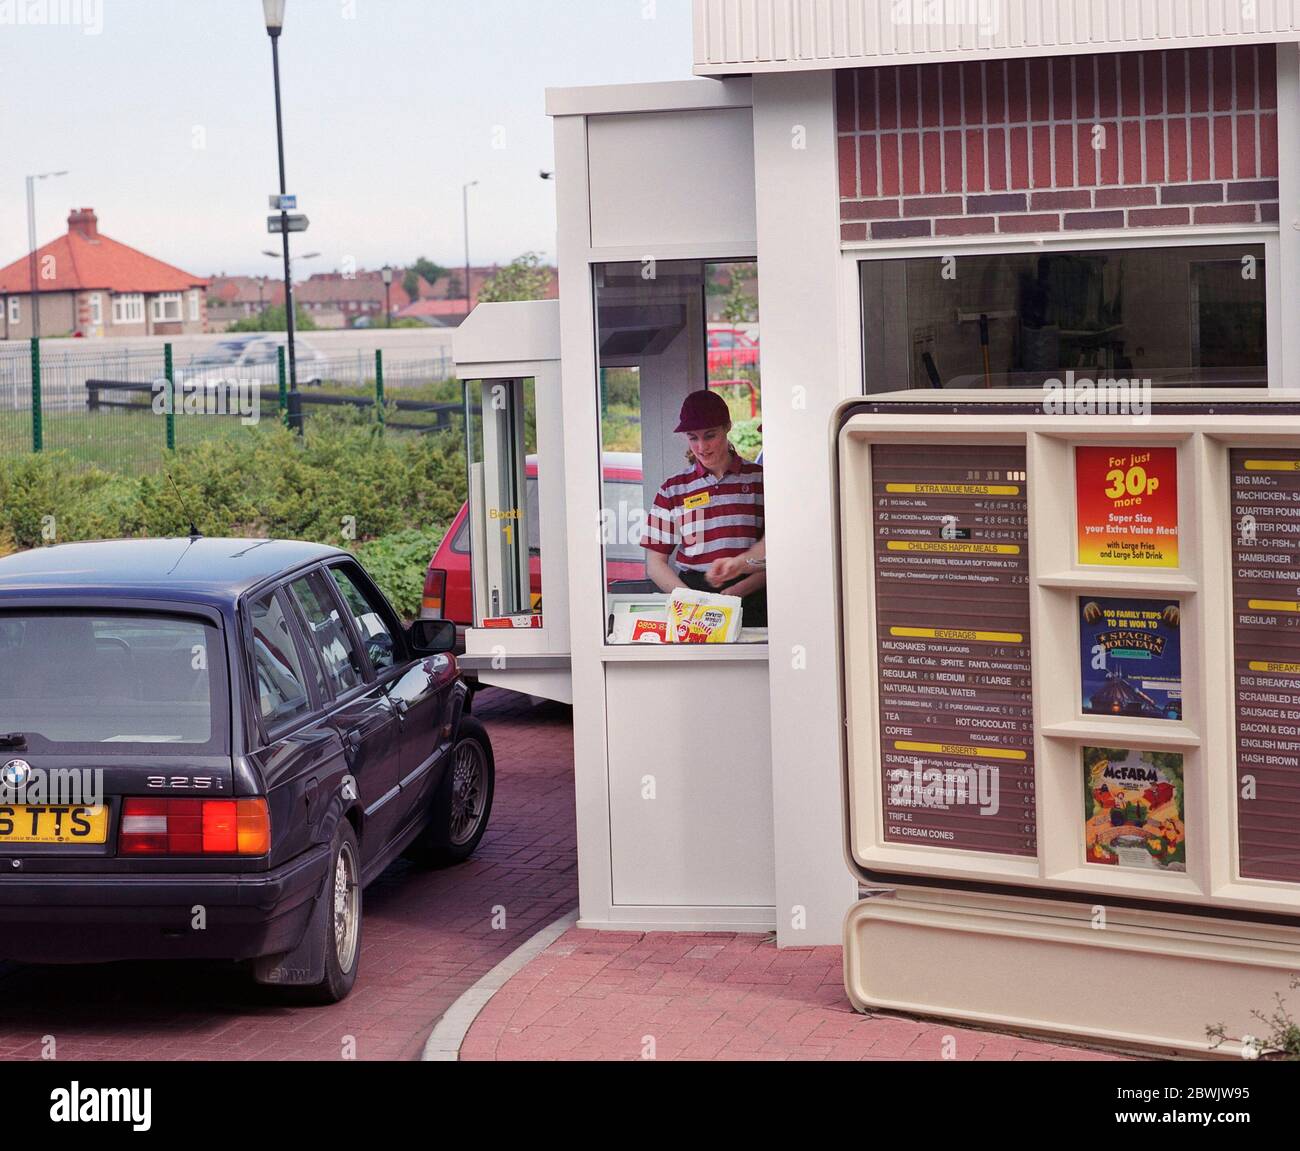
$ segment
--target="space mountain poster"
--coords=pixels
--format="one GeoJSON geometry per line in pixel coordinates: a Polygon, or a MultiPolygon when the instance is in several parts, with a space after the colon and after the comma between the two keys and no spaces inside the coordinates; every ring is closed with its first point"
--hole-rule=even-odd
{"type": "Polygon", "coordinates": [[[1082,707],[1083,715],[1178,720],[1183,716],[1181,668],[1181,605],[1175,601],[1088,597],[1079,600],[1082,707]]]}

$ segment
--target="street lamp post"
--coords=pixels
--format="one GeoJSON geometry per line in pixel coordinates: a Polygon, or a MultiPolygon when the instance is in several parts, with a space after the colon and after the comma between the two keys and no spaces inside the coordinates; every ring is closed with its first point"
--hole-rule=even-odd
{"type": "MultiPolygon", "coordinates": [[[[287,195],[278,50],[278,42],[283,28],[286,0],[263,0],[265,23],[272,47],[280,195],[287,195]]],[[[290,213],[282,207],[281,219],[290,391],[297,391],[294,319],[294,307],[292,295],[292,279],[288,222],[290,213]]]]}
{"type": "MultiPolygon", "coordinates": [[[[317,258],[321,255],[318,251],[290,257],[290,266],[299,261],[303,261],[317,258]]],[[[282,259],[281,253],[267,249],[262,251],[262,254],[276,260],[282,259]]],[[[261,296],[261,286],[259,283],[259,300],[261,296]]]]}
{"type": "Polygon", "coordinates": [[[39,283],[37,262],[37,240],[35,206],[35,181],[67,175],[67,170],[31,175],[26,177],[29,250],[29,274],[31,293],[32,323],[32,335],[35,339],[40,337],[39,283]]]}
{"type": "Polygon", "coordinates": [[[393,267],[386,265],[381,269],[381,277],[384,284],[385,292],[385,305],[386,327],[391,329],[391,320],[392,316],[390,295],[394,274],[393,267]]]}
{"type": "Polygon", "coordinates": [[[465,282],[464,286],[466,303],[466,314],[467,318],[472,308],[471,272],[470,254],[468,196],[468,192],[471,187],[477,186],[479,182],[476,180],[466,183],[463,187],[464,220],[465,262],[465,282]]]}

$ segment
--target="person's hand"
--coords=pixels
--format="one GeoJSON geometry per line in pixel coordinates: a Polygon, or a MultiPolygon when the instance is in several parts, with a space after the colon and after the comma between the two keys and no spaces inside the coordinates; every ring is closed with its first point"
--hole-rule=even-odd
{"type": "Polygon", "coordinates": [[[742,557],[733,557],[728,559],[719,559],[711,565],[706,575],[707,582],[716,588],[733,581],[743,575],[745,570],[745,564],[742,557]]]}

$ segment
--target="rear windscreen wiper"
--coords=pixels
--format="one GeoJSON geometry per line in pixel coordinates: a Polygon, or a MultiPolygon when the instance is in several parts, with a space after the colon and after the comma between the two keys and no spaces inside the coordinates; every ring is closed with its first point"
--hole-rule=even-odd
{"type": "Polygon", "coordinates": [[[13,750],[21,750],[27,746],[27,736],[23,733],[13,733],[5,735],[0,735],[0,749],[13,750]]]}

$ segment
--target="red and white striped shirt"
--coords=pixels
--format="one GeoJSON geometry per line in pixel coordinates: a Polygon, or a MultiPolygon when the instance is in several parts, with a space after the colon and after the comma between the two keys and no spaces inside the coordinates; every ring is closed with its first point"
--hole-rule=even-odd
{"type": "Polygon", "coordinates": [[[649,512],[643,542],[645,548],[670,556],[676,550],[678,568],[705,573],[714,561],[743,554],[764,537],[763,468],[742,458],[733,450],[730,464],[722,477],[716,477],[698,465],[663,482],[649,512]]]}

